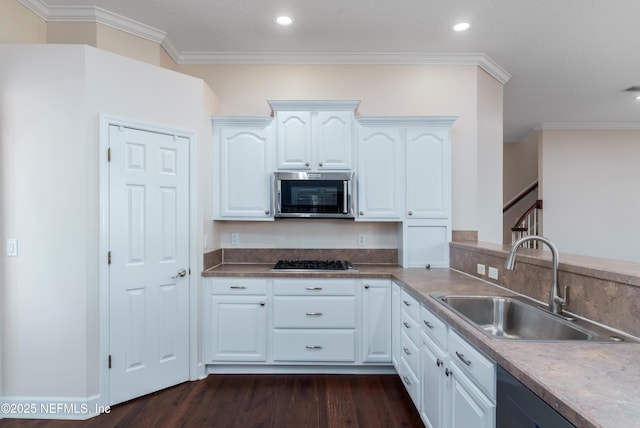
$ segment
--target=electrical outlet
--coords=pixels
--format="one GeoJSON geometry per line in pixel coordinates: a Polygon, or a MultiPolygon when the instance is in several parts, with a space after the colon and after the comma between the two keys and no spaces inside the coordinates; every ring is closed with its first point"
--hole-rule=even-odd
{"type": "Polygon", "coordinates": [[[359,234],[358,237],[358,244],[359,246],[363,246],[366,245],[366,235],[364,234],[359,234]]]}
{"type": "Polygon", "coordinates": [[[231,233],[231,245],[239,245],[239,233],[231,233]]]}
{"type": "Polygon", "coordinates": [[[7,239],[6,244],[6,255],[9,257],[17,257],[18,253],[18,244],[17,239],[9,238],[11,239],[7,239]]]}
{"type": "Polygon", "coordinates": [[[477,266],[477,274],[481,275],[485,275],[486,273],[485,269],[485,265],[483,264],[478,263],[477,266]]]}
{"type": "Polygon", "coordinates": [[[488,272],[489,279],[490,278],[496,280],[498,280],[498,269],[494,267],[489,267],[488,272]]]}

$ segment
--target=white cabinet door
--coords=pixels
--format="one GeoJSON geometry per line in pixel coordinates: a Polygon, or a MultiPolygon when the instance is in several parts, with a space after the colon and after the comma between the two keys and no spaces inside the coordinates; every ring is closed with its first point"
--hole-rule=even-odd
{"type": "Polygon", "coordinates": [[[223,361],[245,361],[262,362],[266,361],[267,315],[266,296],[224,295],[210,295],[208,299],[206,335],[208,344],[206,350],[206,360],[210,362],[223,361]]]}
{"type": "Polygon", "coordinates": [[[397,221],[401,219],[402,188],[404,175],[403,160],[403,143],[401,139],[401,130],[396,127],[358,127],[358,134],[358,213],[357,220],[362,221],[397,221]]]}
{"type": "Polygon", "coordinates": [[[355,114],[359,101],[351,100],[328,101],[324,100],[289,100],[282,101],[270,100],[269,103],[273,111],[277,126],[277,168],[287,170],[350,170],[353,166],[353,141],[355,114]]]}
{"type": "Polygon", "coordinates": [[[449,383],[445,374],[445,365],[447,362],[447,353],[438,346],[429,338],[423,332],[422,337],[422,347],[421,358],[422,362],[421,397],[421,404],[420,411],[422,420],[428,428],[443,428],[447,426],[449,388],[449,383]]]}
{"type": "Polygon", "coordinates": [[[449,130],[436,128],[408,128],[406,139],[406,204],[407,218],[450,218],[450,153],[449,130]]]}
{"type": "Polygon", "coordinates": [[[362,294],[362,362],[369,363],[390,363],[392,350],[391,343],[392,334],[391,330],[392,326],[391,313],[391,282],[388,280],[364,280],[362,294]]]}
{"type": "Polygon", "coordinates": [[[219,154],[217,162],[219,174],[215,176],[214,188],[217,192],[216,203],[214,211],[216,219],[228,220],[232,219],[245,220],[273,220],[271,204],[272,146],[271,128],[267,125],[268,121],[260,117],[257,125],[251,123],[230,125],[224,124],[223,118],[214,118],[214,138],[219,154]]]}
{"type": "Polygon", "coordinates": [[[391,304],[392,308],[391,332],[392,340],[392,362],[397,371],[399,371],[399,363],[401,356],[401,346],[400,342],[401,328],[401,303],[400,286],[394,282],[392,286],[391,304]]]}
{"type": "Polygon", "coordinates": [[[312,146],[314,163],[313,168],[335,170],[351,170],[352,163],[354,113],[350,111],[319,111],[314,115],[312,125],[314,133],[312,146]]]}
{"type": "Polygon", "coordinates": [[[402,228],[402,239],[403,247],[400,251],[401,263],[404,267],[415,268],[424,268],[427,264],[434,268],[445,268],[449,267],[449,243],[451,240],[451,228],[448,220],[417,220],[413,221],[404,221],[402,228]]]}
{"type": "Polygon", "coordinates": [[[311,112],[307,111],[285,111],[277,113],[276,117],[277,123],[277,165],[279,169],[307,170],[312,168],[312,123],[311,112]]]}
{"type": "Polygon", "coordinates": [[[451,382],[450,389],[450,422],[449,426],[453,428],[466,428],[470,427],[479,428],[495,428],[495,405],[468,379],[456,365],[452,365],[452,369],[453,373],[449,375],[451,382]]]}

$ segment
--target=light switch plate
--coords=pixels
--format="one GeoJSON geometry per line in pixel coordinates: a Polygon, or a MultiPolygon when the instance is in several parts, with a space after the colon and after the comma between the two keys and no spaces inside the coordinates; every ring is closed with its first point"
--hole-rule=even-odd
{"type": "Polygon", "coordinates": [[[8,257],[17,257],[18,255],[18,244],[17,239],[12,238],[8,238],[6,244],[6,253],[8,257]]]}
{"type": "Polygon", "coordinates": [[[239,233],[231,233],[231,245],[239,245],[239,233]]]}

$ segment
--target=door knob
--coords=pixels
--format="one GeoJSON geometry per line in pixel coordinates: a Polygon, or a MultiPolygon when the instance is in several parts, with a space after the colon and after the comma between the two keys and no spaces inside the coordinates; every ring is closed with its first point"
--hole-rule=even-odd
{"type": "Polygon", "coordinates": [[[185,277],[187,273],[185,269],[180,269],[177,274],[177,275],[172,277],[172,279],[175,279],[185,277]]]}

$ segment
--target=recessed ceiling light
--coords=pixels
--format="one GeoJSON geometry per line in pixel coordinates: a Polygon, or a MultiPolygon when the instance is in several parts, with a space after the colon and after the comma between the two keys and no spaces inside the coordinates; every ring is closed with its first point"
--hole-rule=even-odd
{"type": "Polygon", "coordinates": [[[282,15],[276,18],[276,23],[280,25],[285,26],[291,25],[293,21],[291,17],[282,15]]]}
{"type": "Polygon", "coordinates": [[[469,29],[471,25],[470,24],[469,22],[462,22],[458,23],[453,26],[453,30],[459,32],[465,31],[469,29]]]}
{"type": "Polygon", "coordinates": [[[637,101],[640,101],[640,95],[639,95],[635,97],[636,102],[637,101]]]}

